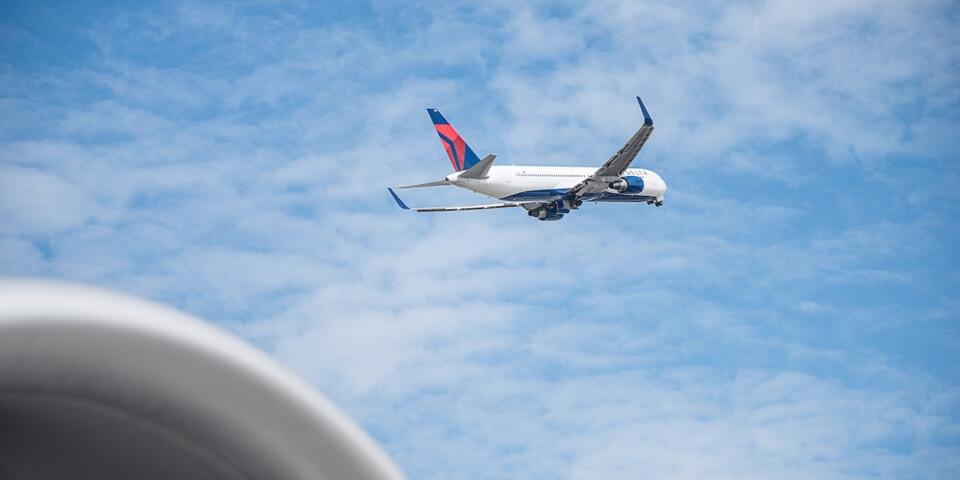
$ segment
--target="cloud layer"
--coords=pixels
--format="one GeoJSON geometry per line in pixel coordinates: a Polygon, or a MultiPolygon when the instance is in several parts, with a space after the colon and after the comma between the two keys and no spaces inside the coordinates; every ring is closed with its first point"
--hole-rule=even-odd
{"type": "MultiPolygon", "coordinates": [[[[374,435],[413,478],[945,478],[959,471],[958,293],[958,100],[957,8],[948,2],[755,2],[720,4],[603,1],[582,5],[512,4],[422,6],[386,3],[317,6],[247,3],[201,7],[176,3],[133,9],[107,5],[90,11],[13,6],[2,22],[0,166],[0,273],[90,281],[167,302],[231,329],[265,349],[327,393],[374,435]],[[396,210],[383,186],[439,179],[448,165],[422,108],[439,106],[480,155],[494,151],[505,164],[600,165],[640,123],[632,96],[642,94],[658,126],[637,164],[661,172],[671,189],[663,209],[621,205],[588,206],[558,223],[541,224],[513,211],[415,217],[396,210]]],[[[476,199],[435,188],[410,194],[410,203],[433,204],[476,199]]]]}

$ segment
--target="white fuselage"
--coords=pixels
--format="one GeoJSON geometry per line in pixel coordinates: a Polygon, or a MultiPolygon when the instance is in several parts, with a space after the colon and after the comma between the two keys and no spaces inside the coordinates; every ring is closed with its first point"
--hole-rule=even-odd
{"type": "MultiPolygon", "coordinates": [[[[445,178],[456,186],[484,195],[502,200],[523,201],[549,200],[562,198],[566,192],[596,172],[596,167],[519,166],[491,166],[486,179],[477,179],[459,178],[461,172],[452,173],[445,178]]],[[[646,169],[630,168],[623,173],[624,177],[628,176],[639,177],[644,182],[642,191],[625,194],[610,189],[594,198],[585,198],[586,201],[632,201],[643,202],[651,200],[662,201],[667,189],[665,182],[657,173],[646,169]]]]}

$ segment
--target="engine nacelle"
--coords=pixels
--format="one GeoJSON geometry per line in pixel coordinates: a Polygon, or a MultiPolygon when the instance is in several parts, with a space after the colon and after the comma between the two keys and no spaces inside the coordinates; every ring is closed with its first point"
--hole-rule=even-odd
{"type": "Polygon", "coordinates": [[[625,176],[610,184],[610,188],[620,193],[631,194],[641,193],[644,188],[644,182],[642,178],[638,176],[625,176]]]}
{"type": "Polygon", "coordinates": [[[399,480],[405,477],[380,448],[333,404],[260,351],[209,324],[162,306],[110,293],[57,283],[0,280],[0,477],[29,479],[50,478],[88,479],[133,478],[140,480],[193,479],[227,480],[244,479],[326,479],[399,480]]]}
{"type": "Polygon", "coordinates": [[[528,215],[543,221],[554,221],[563,218],[565,213],[569,213],[569,209],[558,209],[555,204],[549,204],[551,205],[541,207],[528,211],[528,215]]]}

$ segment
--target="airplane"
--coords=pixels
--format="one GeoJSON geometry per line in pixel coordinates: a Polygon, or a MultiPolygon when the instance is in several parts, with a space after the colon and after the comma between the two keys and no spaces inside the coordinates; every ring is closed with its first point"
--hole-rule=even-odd
{"type": "Polygon", "coordinates": [[[543,221],[557,221],[586,202],[629,202],[650,204],[661,207],[668,187],[660,175],[650,170],[629,167],[632,162],[651,134],[654,128],[653,121],[639,95],[637,99],[645,122],[623,147],[598,168],[587,167],[539,166],[493,166],[496,155],[490,154],[480,159],[466,142],[436,108],[426,109],[455,171],[442,180],[398,187],[404,189],[454,185],[501,201],[497,203],[446,207],[409,208],[392,188],[387,189],[400,208],[420,212],[436,212],[482,210],[502,208],[521,207],[527,210],[528,215],[543,221]]]}

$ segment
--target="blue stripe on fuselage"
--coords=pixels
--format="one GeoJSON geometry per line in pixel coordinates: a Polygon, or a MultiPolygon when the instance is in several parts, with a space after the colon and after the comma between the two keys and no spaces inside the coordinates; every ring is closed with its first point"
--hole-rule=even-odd
{"type": "Polygon", "coordinates": [[[502,198],[502,200],[511,201],[547,201],[561,199],[569,194],[569,189],[546,189],[542,190],[534,190],[522,192],[502,198]]]}
{"type": "MultiPolygon", "coordinates": [[[[522,192],[502,198],[502,200],[509,201],[549,201],[563,199],[569,195],[569,189],[545,189],[541,190],[534,190],[522,192]]],[[[597,194],[585,196],[580,199],[584,201],[605,202],[645,202],[656,199],[655,197],[647,195],[626,194],[603,192],[597,194]]]]}

